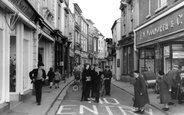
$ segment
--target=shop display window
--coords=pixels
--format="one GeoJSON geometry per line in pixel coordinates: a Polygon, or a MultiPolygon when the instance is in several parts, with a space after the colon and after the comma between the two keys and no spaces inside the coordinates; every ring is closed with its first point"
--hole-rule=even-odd
{"type": "Polygon", "coordinates": [[[16,92],[16,36],[11,36],[10,39],[10,92],[16,92]]]}
{"type": "Polygon", "coordinates": [[[184,68],[184,44],[173,44],[172,47],[172,52],[173,50],[172,54],[173,58],[172,63],[172,65],[179,65],[179,67],[184,68]]]}
{"type": "Polygon", "coordinates": [[[168,73],[169,70],[171,70],[171,61],[170,50],[170,46],[164,46],[164,72],[167,73],[168,73]]]}
{"type": "Polygon", "coordinates": [[[154,64],[155,54],[155,50],[153,49],[141,49],[140,51],[139,66],[140,72],[143,73],[145,71],[153,71],[154,73],[154,64]]]}

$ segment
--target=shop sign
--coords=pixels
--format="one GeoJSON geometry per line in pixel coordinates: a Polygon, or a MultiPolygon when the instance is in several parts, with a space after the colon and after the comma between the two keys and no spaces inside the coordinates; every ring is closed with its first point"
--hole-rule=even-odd
{"type": "Polygon", "coordinates": [[[42,30],[49,35],[51,35],[51,33],[49,29],[44,26],[43,26],[42,30]]]}
{"type": "Polygon", "coordinates": [[[138,44],[142,43],[156,39],[167,36],[171,35],[175,33],[183,30],[184,28],[184,8],[181,8],[179,9],[174,12],[173,12],[159,20],[149,25],[144,28],[137,31],[136,32],[136,44],[138,44]]]}
{"type": "Polygon", "coordinates": [[[184,58],[184,52],[173,52],[173,58],[184,58]]]}
{"type": "Polygon", "coordinates": [[[28,4],[29,3],[25,2],[25,0],[8,0],[13,4],[21,11],[23,11],[21,12],[25,14],[23,15],[25,15],[32,20],[35,20],[36,16],[35,12],[33,10],[28,4]]]}

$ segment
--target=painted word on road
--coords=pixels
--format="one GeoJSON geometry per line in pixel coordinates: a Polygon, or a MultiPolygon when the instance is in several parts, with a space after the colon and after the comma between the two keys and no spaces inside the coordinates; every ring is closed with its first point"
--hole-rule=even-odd
{"type": "MultiPolygon", "coordinates": [[[[135,109],[132,107],[124,105],[122,105],[114,98],[101,98],[98,107],[98,109],[96,105],[90,105],[90,107],[89,107],[82,105],[61,105],[58,110],[57,113],[57,115],[73,115],[77,114],[86,115],[88,113],[90,113],[96,115],[100,115],[99,111],[97,110],[100,109],[104,109],[106,110],[108,115],[114,115],[112,109],[114,108],[118,109],[121,114],[122,115],[129,115],[127,114],[135,115],[139,115],[133,112],[135,109]],[[74,111],[77,106],[79,109],[79,111],[78,112],[74,111]]],[[[151,109],[148,111],[144,111],[149,115],[153,115],[153,113],[151,109]]]]}

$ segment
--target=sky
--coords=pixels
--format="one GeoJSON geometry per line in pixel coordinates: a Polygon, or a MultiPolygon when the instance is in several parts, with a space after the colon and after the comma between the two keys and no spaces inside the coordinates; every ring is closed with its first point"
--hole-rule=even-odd
{"type": "Polygon", "coordinates": [[[77,3],[82,11],[83,12],[82,14],[86,19],[90,19],[95,23],[94,25],[105,37],[106,38],[112,38],[111,26],[115,23],[113,22],[121,17],[121,13],[119,8],[120,6],[120,0],[72,0],[73,3],[77,3]]]}

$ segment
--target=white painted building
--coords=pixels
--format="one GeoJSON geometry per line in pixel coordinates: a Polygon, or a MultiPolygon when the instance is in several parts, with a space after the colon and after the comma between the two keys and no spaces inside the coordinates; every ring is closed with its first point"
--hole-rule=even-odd
{"type": "Polygon", "coordinates": [[[120,18],[116,20],[115,21],[111,29],[112,33],[112,40],[115,47],[116,52],[114,56],[113,55],[112,70],[113,75],[115,75],[117,80],[119,80],[121,75],[121,70],[122,66],[121,64],[122,60],[121,56],[122,58],[122,52],[121,54],[122,50],[121,52],[119,45],[118,47],[118,42],[121,38],[121,18],[120,18]]]}

